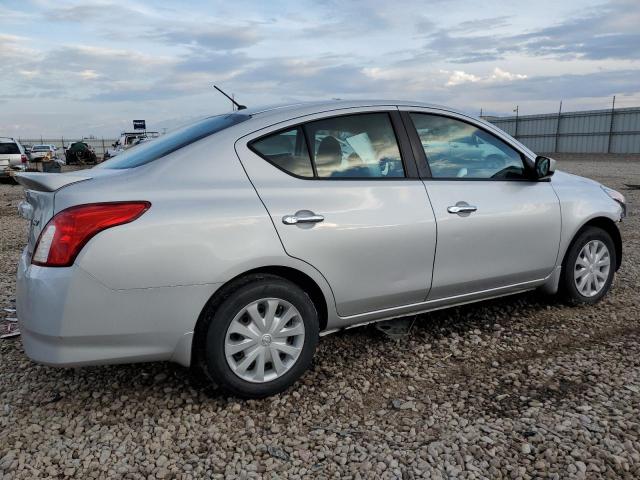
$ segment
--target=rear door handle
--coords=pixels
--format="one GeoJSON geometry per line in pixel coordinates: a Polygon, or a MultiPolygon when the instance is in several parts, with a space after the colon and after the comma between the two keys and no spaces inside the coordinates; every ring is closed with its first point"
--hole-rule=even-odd
{"type": "Polygon", "coordinates": [[[318,223],[324,221],[324,216],[316,214],[313,212],[307,210],[297,211],[294,215],[285,215],[281,221],[286,225],[292,225],[301,224],[318,223]]]}
{"type": "Polygon", "coordinates": [[[454,214],[459,214],[472,213],[476,211],[477,211],[477,207],[469,205],[464,202],[459,202],[454,206],[449,206],[447,209],[448,212],[454,214]]]}

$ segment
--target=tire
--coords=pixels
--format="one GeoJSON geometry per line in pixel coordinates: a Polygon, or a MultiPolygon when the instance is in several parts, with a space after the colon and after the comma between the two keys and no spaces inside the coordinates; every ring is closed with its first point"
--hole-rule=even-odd
{"type": "Polygon", "coordinates": [[[610,289],[615,272],[616,260],[616,252],[613,240],[605,230],[593,226],[589,226],[582,230],[573,241],[566,254],[563,263],[560,283],[563,295],[568,302],[575,305],[597,303],[610,289]],[[597,259],[598,255],[590,257],[582,250],[591,248],[591,252],[600,252],[600,262],[590,262],[589,258],[597,259]],[[606,257],[609,263],[605,273],[603,262],[606,257]],[[596,277],[596,283],[592,282],[586,285],[589,281],[589,274],[592,278],[596,277]],[[584,287],[580,288],[581,280],[586,280],[584,287]],[[591,272],[588,268],[591,263],[591,272]],[[575,275],[579,275],[578,280],[575,275]]]}
{"type": "Polygon", "coordinates": [[[275,275],[255,274],[243,278],[226,288],[221,301],[208,305],[203,313],[204,328],[200,330],[204,336],[200,353],[200,364],[205,374],[212,382],[231,394],[243,398],[261,398],[281,392],[293,384],[311,365],[319,335],[319,324],[317,311],[310,297],[296,284],[275,275]],[[267,319],[271,311],[276,316],[271,323],[267,319]],[[231,354],[242,347],[246,350],[231,354]],[[251,333],[251,337],[245,336],[246,332],[251,333]]]}

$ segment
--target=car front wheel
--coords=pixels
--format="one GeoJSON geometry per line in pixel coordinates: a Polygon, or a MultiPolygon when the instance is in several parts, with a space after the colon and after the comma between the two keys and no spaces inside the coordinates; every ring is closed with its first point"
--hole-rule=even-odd
{"type": "Polygon", "coordinates": [[[599,228],[590,226],[584,229],[576,238],[568,250],[563,266],[562,283],[565,295],[570,302],[576,304],[592,304],[597,302],[609,291],[614,277],[616,261],[616,252],[611,236],[605,231],[599,228]]]}
{"type": "Polygon", "coordinates": [[[310,367],[319,336],[318,314],[312,301],[304,291],[292,282],[273,275],[253,275],[243,280],[212,312],[204,314],[208,324],[204,349],[204,369],[210,379],[230,393],[245,398],[260,398],[281,392],[292,384],[310,367]]]}

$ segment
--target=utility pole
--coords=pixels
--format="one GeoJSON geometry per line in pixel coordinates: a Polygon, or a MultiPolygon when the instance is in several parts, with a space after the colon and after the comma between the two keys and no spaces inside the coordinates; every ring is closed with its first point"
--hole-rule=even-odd
{"type": "Polygon", "coordinates": [[[482,118],[483,114],[483,110],[481,106],[480,113],[480,118],[482,118]]]}
{"type": "Polygon", "coordinates": [[[517,105],[514,111],[516,113],[515,128],[514,138],[518,139],[517,138],[518,132],[518,128],[519,110],[519,106],[517,105]]]}
{"type": "Polygon", "coordinates": [[[560,103],[557,120],[556,131],[554,146],[554,153],[558,153],[558,141],[560,133],[560,124],[562,108],[562,101],[561,99],[560,103]]]}
{"type": "Polygon", "coordinates": [[[614,121],[615,99],[616,99],[615,94],[613,97],[610,118],[610,124],[608,142],[607,153],[611,153],[611,147],[613,131],[614,121]]]}

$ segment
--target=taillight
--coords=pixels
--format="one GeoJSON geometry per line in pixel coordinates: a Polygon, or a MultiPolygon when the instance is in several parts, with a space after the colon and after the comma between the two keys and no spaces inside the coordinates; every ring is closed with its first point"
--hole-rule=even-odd
{"type": "Polygon", "coordinates": [[[148,202],[144,201],[100,203],[80,205],[68,208],[55,215],[47,224],[39,236],[32,259],[32,264],[50,267],[66,267],[72,265],[76,257],[83,247],[93,236],[106,229],[131,222],[137,219],[152,205],[148,202]]]}
{"type": "Polygon", "coordinates": [[[24,165],[25,164],[28,162],[28,158],[27,155],[23,154],[21,154],[21,161],[24,165]]]}

